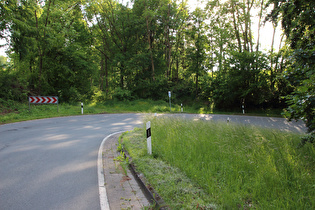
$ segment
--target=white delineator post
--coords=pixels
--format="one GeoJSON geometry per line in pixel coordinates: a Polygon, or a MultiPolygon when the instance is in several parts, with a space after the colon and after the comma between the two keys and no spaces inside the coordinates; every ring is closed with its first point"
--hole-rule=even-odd
{"type": "Polygon", "coordinates": [[[171,91],[168,91],[169,100],[170,108],[170,113],[171,111],[171,91]]]}
{"type": "Polygon", "coordinates": [[[83,103],[81,103],[81,113],[83,116],[83,103]]]}
{"type": "Polygon", "coordinates": [[[242,102],[242,109],[244,115],[245,113],[245,99],[243,99],[242,102]]]}
{"type": "Polygon", "coordinates": [[[147,146],[148,154],[152,155],[152,151],[151,136],[151,124],[149,120],[146,124],[146,132],[147,142],[147,146]]]}

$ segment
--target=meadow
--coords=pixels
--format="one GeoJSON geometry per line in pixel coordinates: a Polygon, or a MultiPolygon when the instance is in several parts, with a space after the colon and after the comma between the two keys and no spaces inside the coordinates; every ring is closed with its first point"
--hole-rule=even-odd
{"type": "Polygon", "coordinates": [[[172,209],[191,208],[222,209],[314,209],[315,205],[315,149],[314,144],[307,143],[301,147],[301,134],[280,131],[249,126],[198,120],[199,121],[183,120],[179,118],[160,117],[150,119],[152,136],[152,156],[147,155],[146,148],[145,127],[123,135],[123,144],[133,158],[134,163],[161,195],[172,209]]]}

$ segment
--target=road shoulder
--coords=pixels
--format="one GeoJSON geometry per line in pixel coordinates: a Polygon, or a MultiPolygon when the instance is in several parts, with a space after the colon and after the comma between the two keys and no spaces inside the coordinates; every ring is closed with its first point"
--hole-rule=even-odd
{"type": "Polygon", "coordinates": [[[118,139],[121,134],[117,133],[108,137],[105,141],[101,149],[102,149],[103,171],[104,175],[107,198],[109,205],[109,209],[142,209],[142,208],[150,205],[150,204],[142,192],[135,179],[128,168],[124,169],[121,165],[119,161],[120,152],[117,151],[118,139]]]}

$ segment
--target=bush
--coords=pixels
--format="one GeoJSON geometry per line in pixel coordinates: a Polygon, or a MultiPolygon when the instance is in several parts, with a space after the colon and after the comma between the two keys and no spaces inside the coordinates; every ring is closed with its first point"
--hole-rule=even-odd
{"type": "Polygon", "coordinates": [[[112,96],[113,98],[118,100],[121,101],[127,101],[134,100],[135,98],[132,94],[132,92],[128,90],[123,89],[119,87],[120,88],[116,88],[115,92],[112,96]]]}
{"type": "Polygon", "coordinates": [[[301,142],[299,146],[302,147],[307,143],[309,143],[313,144],[315,141],[315,133],[311,134],[304,136],[301,138],[301,142]]]}
{"type": "Polygon", "coordinates": [[[27,91],[23,85],[21,84],[20,83],[16,75],[14,74],[12,74],[6,71],[0,71],[0,98],[5,99],[19,101],[21,102],[26,100],[27,98],[27,91]]]}

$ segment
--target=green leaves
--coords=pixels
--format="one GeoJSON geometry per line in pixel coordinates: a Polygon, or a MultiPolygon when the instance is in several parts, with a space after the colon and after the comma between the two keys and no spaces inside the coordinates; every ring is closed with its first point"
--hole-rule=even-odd
{"type": "Polygon", "coordinates": [[[312,1],[301,0],[303,1],[292,1],[272,0],[271,2],[277,5],[272,12],[274,20],[278,18],[279,14],[281,14],[282,26],[289,41],[291,47],[294,51],[291,57],[291,67],[283,74],[290,82],[294,90],[291,94],[285,97],[287,100],[288,106],[286,113],[289,119],[301,119],[306,122],[309,132],[314,132],[315,128],[315,75],[315,38],[314,34],[315,30],[315,3],[312,1]]]}
{"type": "MultiPolygon", "coordinates": [[[[25,84],[25,88],[32,94],[40,94],[59,95],[63,101],[93,98],[93,89],[101,90],[102,100],[115,98],[119,100],[141,98],[168,100],[165,93],[171,90],[179,103],[197,101],[216,108],[239,109],[241,100],[245,100],[246,106],[255,108],[270,107],[282,107],[280,96],[284,96],[293,91],[304,97],[313,89],[314,60],[314,36],[313,17],[313,4],[303,0],[300,5],[293,1],[272,0],[276,5],[272,16],[275,22],[278,15],[286,11],[295,18],[284,14],[286,29],[291,32],[288,39],[295,41],[290,45],[295,48],[291,51],[286,47],[277,53],[273,51],[267,55],[258,51],[259,47],[254,45],[253,29],[254,21],[252,14],[253,9],[263,9],[266,3],[253,1],[210,1],[205,9],[199,8],[189,12],[186,1],[162,0],[134,0],[132,6],[115,0],[90,0],[86,1],[64,0],[22,1],[17,5],[15,1],[6,0],[0,3],[0,37],[6,36],[10,38],[12,70],[20,84],[25,84]],[[285,76],[280,77],[285,70],[285,76]]],[[[295,105],[298,101],[292,96],[287,98],[295,105]]],[[[263,12],[258,17],[263,20],[263,12]]]]}

